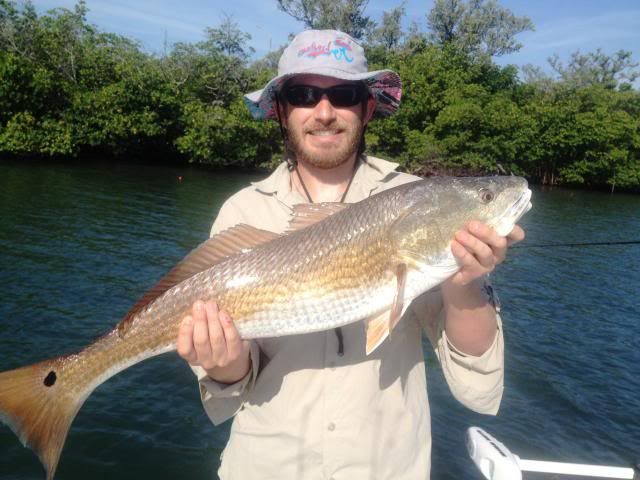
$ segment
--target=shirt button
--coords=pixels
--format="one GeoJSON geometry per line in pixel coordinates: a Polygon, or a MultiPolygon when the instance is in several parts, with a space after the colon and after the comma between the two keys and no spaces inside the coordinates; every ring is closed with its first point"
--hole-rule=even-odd
{"type": "Polygon", "coordinates": [[[327,427],[329,431],[334,431],[335,429],[335,424],[332,422],[330,422],[327,427]]]}

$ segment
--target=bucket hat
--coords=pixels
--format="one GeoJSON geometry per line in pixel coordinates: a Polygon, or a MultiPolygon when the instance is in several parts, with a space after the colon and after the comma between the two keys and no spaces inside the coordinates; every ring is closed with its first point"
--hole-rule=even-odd
{"type": "Polygon", "coordinates": [[[279,61],[277,76],[268,82],[264,88],[245,95],[244,100],[254,118],[259,120],[276,119],[275,96],[289,78],[302,74],[315,74],[347,81],[362,81],[376,100],[375,116],[384,117],[395,113],[400,104],[402,91],[400,76],[391,70],[369,71],[363,48],[349,35],[335,30],[306,30],[295,37],[285,49],[279,61]]]}

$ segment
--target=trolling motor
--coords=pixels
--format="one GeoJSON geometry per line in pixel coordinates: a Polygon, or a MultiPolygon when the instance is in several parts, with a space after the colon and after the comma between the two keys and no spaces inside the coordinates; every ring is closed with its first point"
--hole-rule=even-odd
{"type": "Polygon", "coordinates": [[[542,461],[522,459],[508,450],[504,445],[479,427],[470,427],[466,434],[466,444],[469,455],[486,479],[491,480],[522,480],[522,471],[593,477],[623,479],[640,480],[640,463],[632,468],[542,461]]]}

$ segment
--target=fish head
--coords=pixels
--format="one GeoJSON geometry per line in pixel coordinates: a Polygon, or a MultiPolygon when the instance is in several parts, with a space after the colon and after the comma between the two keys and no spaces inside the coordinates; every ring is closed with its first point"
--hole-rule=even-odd
{"type": "Polygon", "coordinates": [[[408,256],[420,263],[434,264],[445,258],[451,260],[450,243],[456,231],[461,229],[470,221],[479,221],[493,227],[499,235],[506,236],[513,228],[515,224],[531,207],[531,193],[525,178],[513,176],[496,176],[492,177],[478,177],[458,178],[442,177],[419,181],[409,185],[403,196],[403,211],[395,223],[392,236],[402,257],[408,256]]]}

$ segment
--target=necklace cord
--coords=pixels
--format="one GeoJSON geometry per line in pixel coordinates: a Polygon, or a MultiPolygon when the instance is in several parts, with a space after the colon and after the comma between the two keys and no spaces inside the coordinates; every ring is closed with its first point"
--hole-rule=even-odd
{"type": "MultiPolygon", "coordinates": [[[[360,163],[359,159],[356,159],[353,170],[351,174],[345,190],[340,198],[339,203],[344,203],[345,200],[360,163]]],[[[295,171],[299,181],[310,204],[311,203],[315,203],[310,194],[303,180],[297,167],[297,162],[295,162],[293,168],[295,171]]]]}

